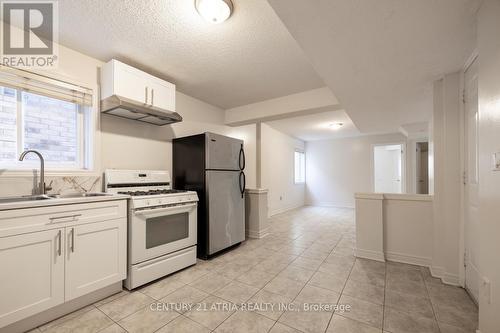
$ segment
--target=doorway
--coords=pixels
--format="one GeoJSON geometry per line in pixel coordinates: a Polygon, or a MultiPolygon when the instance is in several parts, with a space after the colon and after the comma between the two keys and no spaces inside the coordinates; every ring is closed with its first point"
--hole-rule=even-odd
{"type": "Polygon", "coordinates": [[[464,237],[465,253],[464,257],[465,275],[465,287],[476,302],[478,301],[479,289],[479,275],[478,261],[479,239],[478,200],[479,175],[478,170],[478,86],[477,59],[475,59],[465,72],[464,77],[464,135],[465,133],[464,142],[465,155],[464,164],[464,237]]]}
{"type": "Polygon", "coordinates": [[[404,180],[403,163],[403,144],[388,144],[386,145],[377,145],[373,147],[374,192],[383,193],[403,193],[404,180]]]}
{"type": "Polygon", "coordinates": [[[416,145],[415,167],[416,179],[415,190],[416,194],[429,194],[429,181],[428,174],[429,176],[428,169],[429,171],[428,164],[428,142],[417,142],[416,145]]]}

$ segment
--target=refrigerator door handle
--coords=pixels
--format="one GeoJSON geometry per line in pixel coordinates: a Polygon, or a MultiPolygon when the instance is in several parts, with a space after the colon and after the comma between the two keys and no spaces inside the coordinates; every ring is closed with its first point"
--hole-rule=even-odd
{"type": "Polygon", "coordinates": [[[244,170],[246,165],[246,160],[245,153],[243,148],[243,144],[241,144],[240,152],[239,157],[239,164],[240,170],[244,170]]]}
{"type": "Polygon", "coordinates": [[[244,198],[244,196],[246,185],[246,177],[244,172],[242,171],[241,170],[239,177],[239,183],[241,195],[242,198],[244,198]]]}

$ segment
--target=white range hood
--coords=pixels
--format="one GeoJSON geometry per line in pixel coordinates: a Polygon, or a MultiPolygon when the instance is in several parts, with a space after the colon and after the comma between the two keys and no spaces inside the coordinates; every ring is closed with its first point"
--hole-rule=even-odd
{"type": "Polygon", "coordinates": [[[102,67],[101,74],[101,112],[107,114],[143,122],[160,126],[182,121],[182,117],[175,110],[175,85],[130,66],[116,60],[112,60],[102,67]]]}

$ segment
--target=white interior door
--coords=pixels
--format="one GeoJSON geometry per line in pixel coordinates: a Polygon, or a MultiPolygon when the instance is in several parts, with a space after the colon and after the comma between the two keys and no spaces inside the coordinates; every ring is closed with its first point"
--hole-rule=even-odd
{"type": "Polygon", "coordinates": [[[402,193],[403,175],[403,169],[402,158],[403,148],[401,144],[393,144],[391,145],[379,145],[374,147],[374,191],[380,193],[402,193]]]}
{"type": "Polygon", "coordinates": [[[464,99],[465,133],[465,199],[464,225],[465,245],[465,287],[476,301],[478,300],[479,288],[479,274],[478,261],[479,239],[478,210],[478,188],[479,184],[478,175],[478,89],[477,60],[475,60],[465,73],[464,99]]]}

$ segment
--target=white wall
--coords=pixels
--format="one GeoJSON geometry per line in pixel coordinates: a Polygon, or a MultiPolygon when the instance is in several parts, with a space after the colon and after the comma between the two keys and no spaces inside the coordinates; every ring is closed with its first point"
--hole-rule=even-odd
{"type": "Polygon", "coordinates": [[[488,301],[487,293],[485,289],[480,290],[479,303],[479,328],[482,333],[500,333],[500,268],[498,256],[500,252],[500,225],[499,221],[500,211],[500,171],[492,171],[492,153],[500,151],[500,40],[499,36],[500,26],[500,0],[484,0],[478,16],[479,89],[479,202],[480,256],[479,260],[481,275],[491,282],[491,301],[488,301]]]}
{"type": "Polygon", "coordinates": [[[432,248],[433,214],[432,195],[401,194],[356,193],[356,217],[357,245],[356,251],[357,255],[368,259],[381,260],[386,259],[394,261],[427,266],[431,266],[432,248]]]}
{"type": "Polygon", "coordinates": [[[181,93],[177,92],[176,98],[177,110],[184,118],[182,122],[167,126],[159,127],[106,115],[102,117],[102,144],[103,156],[102,160],[103,168],[148,169],[172,170],[172,138],[179,137],[209,131],[242,139],[245,143],[245,151],[247,158],[246,170],[247,180],[247,187],[252,188],[256,186],[256,132],[255,125],[249,125],[238,127],[223,126],[223,111],[220,109],[181,93]]]}
{"type": "Polygon", "coordinates": [[[374,144],[406,142],[406,138],[402,134],[396,133],[395,134],[366,136],[352,138],[306,142],[306,203],[312,205],[343,207],[354,208],[354,192],[373,192],[373,181],[372,160],[374,144]]]}
{"type": "MultiPolygon", "coordinates": [[[[177,91],[177,110],[184,118],[184,122],[160,127],[106,115],[96,115],[99,122],[95,147],[96,151],[96,164],[93,176],[100,176],[106,168],[154,169],[171,170],[172,166],[172,138],[209,131],[239,138],[244,140],[247,159],[246,173],[247,177],[247,187],[251,188],[256,186],[256,125],[250,125],[235,127],[224,126],[224,111],[218,108],[177,91]]],[[[44,74],[77,82],[98,89],[101,61],[62,46],[59,46],[59,65],[57,70],[44,72],[44,74]]],[[[0,196],[23,195],[29,194],[33,185],[33,177],[31,173],[23,175],[10,176],[0,175],[0,196]]],[[[49,170],[48,182],[60,174],[51,178],[49,170]]],[[[101,186],[97,186],[95,190],[100,190],[101,186]]]]}
{"type": "Polygon", "coordinates": [[[261,169],[262,187],[269,189],[268,198],[269,215],[273,215],[278,213],[304,205],[304,184],[294,184],[294,153],[296,149],[304,149],[304,142],[293,138],[263,123],[261,126],[261,136],[262,152],[261,161],[262,165],[261,169]]]}

